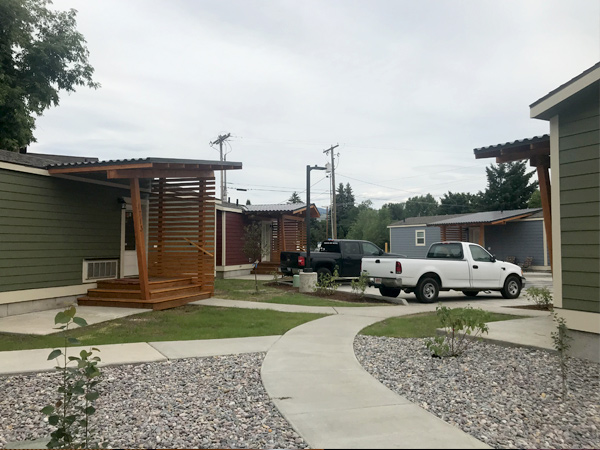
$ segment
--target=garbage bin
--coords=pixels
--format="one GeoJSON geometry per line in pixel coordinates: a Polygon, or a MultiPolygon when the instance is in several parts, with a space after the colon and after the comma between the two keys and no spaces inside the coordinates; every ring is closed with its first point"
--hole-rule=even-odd
{"type": "Polygon", "coordinates": [[[293,275],[293,287],[299,287],[300,283],[299,279],[299,275],[298,274],[294,274],[296,275],[293,275]]]}

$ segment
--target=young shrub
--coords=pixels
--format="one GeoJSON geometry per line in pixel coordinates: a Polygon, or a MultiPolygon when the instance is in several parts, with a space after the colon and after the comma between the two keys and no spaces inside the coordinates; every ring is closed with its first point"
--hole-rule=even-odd
{"type": "Polygon", "coordinates": [[[67,337],[66,333],[71,325],[87,326],[87,322],[83,318],[75,316],[76,308],[73,306],[55,315],[55,324],[61,324],[56,328],[64,331],[64,349],[54,349],[48,356],[48,360],[57,359],[56,369],[62,375],[57,390],[58,394],[56,402],[43,408],[41,412],[48,417],[49,424],[56,427],[46,448],[99,448],[98,443],[92,441],[93,430],[90,426],[90,418],[96,411],[94,405],[99,395],[97,388],[101,373],[97,366],[101,359],[92,354],[100,351],[93,347],[90,351],[82,350],[78,356],[67,356],[67,348],[71,345],[81,344],[76,338],[67,337]],[[58,361],[62,356],[62,364],[58,361]]]}
{"type": "Polygon", "coordinates": [[[262,230],[260,224],[255,221],[244,228],[244,240],[242,248],[243,253],[253,262],[255,275],[255,289],[258,293],[259,288],[256,269],[258,264],[262,257],[264,250],[262,243],[262,230]]]}
{"type": "Polygon", "coordinates": [[[488,314],[483,310],[470,307],[451,309],[444,306],[440,305],[435,309],[441,325],[445,332],[445,336],[438,336],[426,340],[425,345],[434,357],[459,356],[466,352],[472,341],[468,336],[478,337],[482,334],[488,332],[488,325],[485,323],[488,318],[488,314]]]}
{"type": "Polygon", "coordinates": [[[566,320],[562,317],[559,317],[557,313],[553,313],[553,319],[557,326],[557,330],[551,333],[552,338],[555,350],[558,351],[562,382],[562,397],[563,401],[566,400],[568,393],[568,383],[567,352],[569,349],[572,338],[568,333],[568,328],[566,324],[566,320]]]}
{"type": "Polygon", "coordinates": [[[552,294],[548,288],[544,287],[539,288],[537,287],[529,287],[525,292],[526,297],[531,301],[535,303],[540,309],[545,310],[551,311],[553,308],[553,301],[552,294]]]}
{"type": "Polygon", "coordinates": [[[351,286],[352,292],[360,297],[361,299],[364,298],[365,291],[368,286],[369,276],[368,271],[362,271],[357,279],[353,279],[351,282],[351,286]]]}
{"type": "Polygon", "coordinates": [[[337,265],[334,269],[333,274],[324,274],[319,276],[315,290],[319,293],[325,295],[332,295],[336,292],[340,285],[339,283],[336,283],[336,281],[339,276],[337,265]]]}

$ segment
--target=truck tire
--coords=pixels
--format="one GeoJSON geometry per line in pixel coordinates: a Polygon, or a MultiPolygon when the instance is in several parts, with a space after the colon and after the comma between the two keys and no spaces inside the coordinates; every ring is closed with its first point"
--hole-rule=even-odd
{"type": "Polygon", "coordinates": [[[463,290],[462,293],[466,296],[473,297],[478,296],[476,295],[480,292],[477,290],[463,290]]]}
{"type": "Polygon", "coordinates": [[[419,283],[415,292],[418,300],[422,303],[433,303],[437,298],[439,294],[439,284],[436,279],[432,278],[423,278],[419,283]]]}
{"type": "Polygon", "coordinates": [[[506,299],[514,299],[519,297],[522,287],[520,279],[515,275],[509,275],[505,281],[504,286],[501,290],[502,296],[506,299]]]}
{"type": "Polygon", "coordinates": [[[388,297],[397,298],[401,291],[401,288],[382,286],[379,289],[380,294],[385,297],[388,297]]]}
{"type": "Polygon", "coordinates": [[[320,281],[323,276],[327,275],[331,276],[332,274],[332,273],[330,269],[326,267],[320,267],[317,271],[317,280],[320,281]]]}

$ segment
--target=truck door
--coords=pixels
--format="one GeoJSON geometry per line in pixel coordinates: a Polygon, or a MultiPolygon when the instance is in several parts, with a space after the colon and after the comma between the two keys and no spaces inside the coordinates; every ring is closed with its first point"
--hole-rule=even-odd
{"type": "Polygon", "coordinates": [[[359,242],[345,241],[341,241],[340,246],[341,254],[340,263],[342,267],[339,268],[339,275],[342,277],[358,277],[360,273],[362,254],[359,242]]]}
{"type": "Polygon", "coordinates": [[[500,266],[486,250],[477,245],[469,245],[469,250],[472,258],[470,270],[472,279],[472,287],[477,288],[495,288],[500,287],[500,266]]]}

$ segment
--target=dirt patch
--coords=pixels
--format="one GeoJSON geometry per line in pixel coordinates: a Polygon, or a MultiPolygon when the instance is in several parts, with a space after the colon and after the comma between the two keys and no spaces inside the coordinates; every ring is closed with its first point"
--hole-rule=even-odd
{"type": "Polygon", "coordinates": [[[540,305],[534,304],[532,305],[528,305],[512,306],[508,306],[508,308],[522,309],[533,310],[546,311],[550,312],[553,311],[552,307],[548,307],[540,305]]]}
{"type": "MultiPolygon", "coordinates": [[[[333,294],[329,295],[317,292],[305,293],[302,294],[329,300],[358,303],[366,303],[388,305],[389,303],[384,300],[380,300],[375,298],[364,297],[362,298],[357,294],[351,292],[341,291],[335,291],[333,294]]],[[[264,285],[288,292],[298,292],[299,289],[287,283],[281,283],[271,282],[264,285]]]]}

